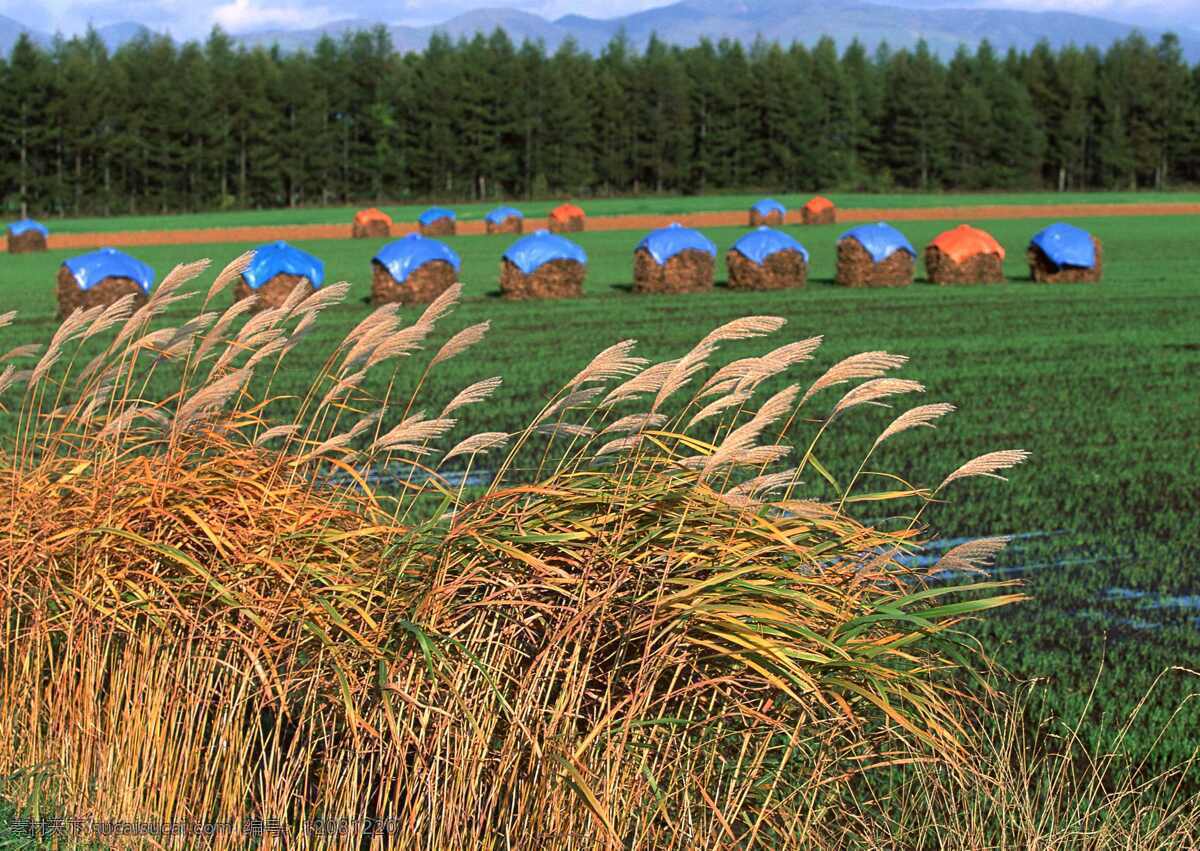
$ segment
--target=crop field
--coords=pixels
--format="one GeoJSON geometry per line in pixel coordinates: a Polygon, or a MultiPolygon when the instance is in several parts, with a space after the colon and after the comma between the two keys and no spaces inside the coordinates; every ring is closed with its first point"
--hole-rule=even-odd
{"type": "MultiPolygon", "coordinates": [[[[45,221],[54,233],[80,233],[222,227],[349,224],[358,207],[320,207],[183,214],[49,219],[45,221]]],[[[828,196],[841,208],[922,208],[1002,204],[1011,205],[1190,203],[1200,202],[1200,192],[1112,192],[1027,193],[955,193],[933,194],[899,193],[888,194],[832,193],[828,196]]],[[[744,210],[763,197],[763,193],[623,198],[595,198],[580,202],[589,215],[663,215],[744,210]]],[[[381,203],[380,207],[397,221],[412,221],[431,204],[401,204],[381,203]]],[[[460,220],[480,219],[500,202],[443,205],[455,210],[460,220]]],[[[560,201],[505,201],[519,208],[529,217],[545,217],[560,201]]],[[[783,194],[773,196],[790,209],[798,209],[811,196],[807,194],[783,194]]]]}
{"type": "MultiPolygon", "coordinates": [[[[849,290],[832,285],[835,240],[841,227],[788,228],[811,251],[810,281],[803,291],[740,294],[723,289],[724,263],[719,264],[713,293],[682,296],[634,296],[630,291],[632,251],[640,234],[612,232],[576,235],[591,259],[584,298],[575,301],[511,303],[498,298],[498,261],[511,236],[448,239],[463,259],[464,302],[444,335],[488,318],[492,328],[483,345],[437,369],[424,394],[432,411],[473,380],[497,374],[506,380],[494,402],[467,411],[455,434],[520,428],[545,399],[602,348],[621,339],[638,339],[638,353],[651,359],[677,356],[719,323],[748,314],[774,314],[788,318],[778,343],[823,334],[816,360],[786,377],[803,385],[842,356],[878,348],[912,357],[903,374],[926,384],[926,402],[948,401],[960,408],[932,434],[901,435],[881,451],[879,464],[917,482],[935,482],[964,460],[992,449],[1025,448],[1034,455],[1007,483],[964,482],[947,508],[926,515],[938,538],[1001,534],[1018,536],[997,567],[1002,576],[1023,576],[1034,600],[1006,610],[974,626],[1000,663],[1019,675],[1051,678],[1054,708],[1070,719],[1083,713],[1093,681],[1099,682],[1084,731],[1098,740],[1109,735],[1163,668],[1200,659],[1200,412],[1200,290],[1194,276],[1195,222],[1179,218],[1091,219],[1085,225],[1105,242],[1105,280],[1099,285],[1035,285],[1025,280],[1024,245],[1048,219],[981,223],[1007,248],[1007,284],[940,288],[922,281],[898,290],[849,290]]],[[[354,285],[347,303],[323,315],[315,334],[273,386],[282,393],[304,386],[333,343],[369,312],[370,257],[383,240],[297,243],[326,260],[327,282],[348,280],[354,285]]],[[[0,262],[3,308],[19,310],[17,322],[0,332],[0,349],[48,339],[54,327],[54,271],[67,252],[6,256],[0,262]]],[[[844,421],[831,455],[820,459],[837,477],[847,476],[895,411],[866,408],[844,421]]],[[[209,256],[219,267],[251,245],[213,245],[139,248],[135,253],[163,275],[175,263],[209,256]]],[[[1135,734],[1124,743],[1166,762],[1185,757],[1191,744],[1184,735],[1158,745],[1135,734]]],[[[1184,683],[1169,679],[1158,688],[1151,716],[1161,724],[1184,693],[1184,683]]],[[[917,249],[954,222],[912,222],[902,228],[917,249]]],[[[708,230],[722,256],[742,229],[708,230]]],[[[1200,712],[1191,703],[1179,729],[1200,725],[1200,712]]],[[[164,319],[183,322],[195,308],[187,302],[164,319]]],[[[732,344],[719,358],[729,360],[751,351],[732,344]]],[[[380,389],[389,376],[372,376],[380,389]]]]}

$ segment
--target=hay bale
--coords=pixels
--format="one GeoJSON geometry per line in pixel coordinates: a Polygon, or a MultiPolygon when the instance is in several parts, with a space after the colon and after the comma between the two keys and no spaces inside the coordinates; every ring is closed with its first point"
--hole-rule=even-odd
{"type": "Polygon", "coordinates": [[[354,217],[352,227],[352,238],[388,238],[391,234],[392,219],[387,214],[377,208],[368,208],[357,212],[354,217]]]}
{"type": "Polygon", "coordinates": [[[486,234],[523,234],[523,218],[519,216],[509,216],[498,222],[494,222],[489,220],[486,223],[486,234]]]}
{"type": "Polygon", "coordinates": [[[452,236],[456,234],[456,221],[453,217],[444,216],[427,223],[420,223],[420,233],[424,236],[452,236]]]}
{"type": "Polygon", "coordinates": [[[805,225],[830,225],[836,223],[836,211],[834,207],[830,207],[815,211],[805,207],[801,209],[802,223],[805,225]]]}
{"type": "Polygon", "coordinates": [[[376,261],[372,261],[372,304],[376,306],[394,302],[406,305],[432,302],[457,281],[457,274],[454,267],[448,262],[440,260],[432,260],[409,272],[405,281],[399,283],[384,265],[376,261]]]}
{"type": "Polygon", "coordinates": [[[147,302],[147,296],[138,283],[127,277],[112,276],[104,278],[86,290],[80,288],[77,280],[65,264],[59,268],[57,280],[58,317],[63,320],[77,309],[86,309],[101,305],[108,306],[132,292],[135,296],[134,303],[135,308],[147,302]]]}
{"type": "Polygon", "coordinates": [[[258,302],[254,308],[256,312],[264,309],[279,307],[287,300],[293,289],[297,286],[304,286],[315,292],[316,289],[306,277],[283,273],[279,273],[261,285],[257,290],[253,289],[245,282],[244,278],[239,278],[235,288],[235,300],[241,300],[254,295],[258,295],[258,302]]]}
{"type": "Polygon", "coordinates": [[[839,285],[853,287],[893,287],[910,285],[914,279],[915,260],[907,251],[897,250],[880,263],[876,263],[864,247],[856,239],[844,239],[838,242],[836,281],[839,285]]]}
{"type": "Polygon", "coordinates": [[[1091,268],[1068,266],[1060,266],[1052,262],[1039,247],[1031,245],[1026,254],[1032,280],[1043,283],[1073,283],[1086,282],[1093,283],[1101,281],[1103,264],[1102,243],[1093,235],[1092,240],[1095,253],[1095,265],[1091,268]]]}
{"type": "Polygon", "coordinates": [[[752,207],[749,212],[749,224],[751,227],[766,226],[782,226],[784,223],[784,217],[783,213],[777,210],[772,210],[765,214],[752,207]]]}
{"type": "Polygon", "coordinates": [[[372,219],[364,222],[354,221],[352,228],[352,238],[388,238],[391,234],[391,230],[390,226],[387,222],[377,219],[372,219]]]}
{"type": "Polygon", "coordinates": [[[510,299],[554,298],[573,298],[582,296],[582,287],[586,274],[586,266],[575,260],[561,259],[551,260],[540,265],[529,276],[507,258],[501,260],[500,288],[504,297],[510,299]]]}
{"type": "Polygon", "coordinates": [[[769,254],[761,265],[744,256],[740,251],[731,250],[725,255],[729,274],[728,285],[730,289],[763,291],[802,287],[806,285],[808,268],[803,255],[792,248],[769,254]]]}
{"type": "Polygon", "coordinates": [[[992,253],[981,253],[970,257],[960,263],[956,262],[935,245],[930,245],[925,248],[924,258],[928,279],[933,283],[942,285],[951,284],[1004,283],[1003,260],[999,255],[992,253]]]}
{"type": "Polygon", "coordinates": [[[710,290],[713,286],[715,258],[706,252],[696,249],[687,249],[669,258],[665,264],[659,265],[647,249],[638,249],[634,256],[634,291],[640,293],[681,293],[710,290]]]}
{"type": "Polygon", "coordinates": [[[549,219],[549,232],[558,234],[582,232],[584,229],[584,216],[573,216],[561,219],[553,216],[549,219]]]}
{"type": "Polygon", "coordinates": [[[7,233],[7,251],[12,254],[42,252],[47,251],[47,241],[45,236],[39,231],[31,229],[19,234],[7,233]]]}
{"type": "Polygon", "coordinates": [[[836,209],[834,204],[828,199],[822,196],[815,196],[805,203],[801,210],[801,218],[804,225],[823,225],[836,223],[836,209]]]}

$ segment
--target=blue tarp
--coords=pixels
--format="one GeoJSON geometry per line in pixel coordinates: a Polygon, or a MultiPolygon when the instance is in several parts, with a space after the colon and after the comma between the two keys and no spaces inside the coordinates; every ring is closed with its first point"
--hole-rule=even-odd
{"type": "Polygon", "coordinates": [[[1037,247],[1056,265],[1090,269],[1095,267],[1095,248],[1090,233],[1066,223],[1055,223],[1036,234],[1032,239],[1032,244],[1037,247]]]}
{"type": "Polygon", "coordinates": [[[426,210],[419,217],[419,223],[423,225],[428,225],[435,221],[443,218],[456,219],[456,214],[452,211],[444,208],[434,207],[426,210]]]}
{"type": "Polygon", "coordinates": [[[149,293],[155,277],[154,270],[146,264],[118,250],[111,248],[104,248],[66,260],[63,265],[69,270],[82,290],[87,290],[109,277],[124,277],[135,281],[145,293],[149,293]]]}
{"type": "Polygon", "coordinates": [[[880,222],[875,224],[863,225],[843,233],[839,238],[839,242],[844,239],[853,238],[870,254],[874,262],[878,263],[883,261],[899,250],[904,250],[916,258],[916,251],[902,233],[890,225],[880,222]]]}
{"type": "Polygon", "coordinates": [[[504,252],[503,257],[513,263],[525,275],[531,274],[542,265],[553,260],[574,260],[586,266],[588,260],[587,255],[581,247],[561,235],[553,234],[546,230],[540,230],[517,241],[504,252]]]}
{"type": "Polygon", "coordinates": [[[782,216],[786,216],[786,208],[779,202],[773,199],[767,198],[759,201],[753,205],[752,209],[761,215],[766,216],[773,212],[777,212],[782,216]]]}
{"type": "Polygon", "coordinates": [[[773,254],[790,249],[799,252],[807,263],[809,259],[809,253],[801,244],[789,235],[764,226],[742,236],[733,246],[734,249],[753,262],[761,265],[766,258],[773,254]]]}
{"type": "Polygon", "coordinates": [[[501,206],[494,209],[485,216],[486,221],[494,224],[498,224],[512,217],[523,219],[523,214],[518,210],[512,207],[501,206]]]}
{"type": "Polygon", "coordinates": [[[283,241],[276,241],[256,248],[253,259],[242,276],[248,286],[252,289],[257,289],[280,273],[304,277],[316,288],[322,286],[324,278],[324,264],[320,259],[283,241]]]}
{"type": "Polygon", "coordinates": [[[716,257],[716,246],[705,236],[697,231],[683,227],[678,223],[672,223],[666,227],[653,231],[641,240],[635,250],[646,249],[659,265],[663,265],[675,255],[690,249],[702,251],[716,257]]]}
{"type": "Polygon", "coordinates": [[[460,258],[454,251],[442,242],[413,233],[382,247],[373,259],[383,265],[397,282],[403,283],[411,272],[432,261],[446,261],[458,272],[461,267],[460,258]]]}
{"type": "Polygon", "coordinates": [[[32,219],[24,219],[13,223],[8,226],[8,232],[14,236],[18,236],[29,231],[39,231],[43,237],[48,237],[49,233],[48,229],[42,224],[32,219]]]}

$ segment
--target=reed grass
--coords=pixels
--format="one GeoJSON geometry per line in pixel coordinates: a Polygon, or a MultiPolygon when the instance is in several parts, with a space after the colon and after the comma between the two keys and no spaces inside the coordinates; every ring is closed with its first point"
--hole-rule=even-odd
{"type": "MultiPolygon", "coordinates": [[[[388,834],[363,839],[363,848],[804,848],[826,836],[856,778],[916,761],[958,778],[970,769],[980,698],[962,683],[984,657],[958,628],[965,618],[1023,599],[1013,582],[937,582],[907,559],[927,535],[919,516],[936,492],[864,469],[845,492],[818,459],[834,419],[922,386],[883,375],[905,359],[875,352],[830,368],[803,394],[799,385],[755,401],[760,381],[814,358],[819,339],[798,341],[717,380],[736,379],[736,401],[716,411],[703,408],[711,355],[725,342],[779,333],[783,319],[751,316],[717,328],[676,360],[651,365],[623,340],[579,370],[520,433],[457,434],[451,412],[487,400],[501,385],[486,378],[449,399],[430,399],[424,377],[483,338],[486,326],[471,326],[433,347],[461,292],[455,285],[409,326],[386,304],[357,326],[318,370],[285,423],[271,382],[322,311],[347,292],[333,286],[255,314],[236,329],[240,308],[151,332],[149,324],[207,264],[178,267],[137,312],[68,316],[33,371],[13,376],[3,402],[16,423],[0,461],[0,594],[0,766],[20,807],[49,783],[64,813],[86,819],[234,821],[275,818],[294,832],[285,840],[264,836],[261,847],[328,847],[330,838],[304,831],[321,820],[380,820],[388,834]],[[483,493],[452,487],[439,471],[444,460],[468,467],[490,450],[499,472],[483,493]],[[401,461],[424,473],[390,494],[366,486],[364,468],[401,461]],[[397,386],[395,364],[431,346],[434,353],[414,387],[397,386]],[[869,378],[823,414],[813,409],[821,389],[869,378]],[[75,364],[83,342],[111,331],[113,339],[82,371],[75,364]],[[365,373],[392,368],[393,378],[379,398],[363,391],[365,373]],[[177,373],[178,390],[149,399],[150,374],[177,373]]],[[[967,462],[942,483],[1010,468],[1026,458],[1018,449],[967,462]]],[[[245,255],[217,276],[206,305],[236,278],[245,255]]],[[[245,848],[245,835],[216,835],[211,848],[245,848]]],[[[956,568],[999,544],[957,553],[956,568]]]]}

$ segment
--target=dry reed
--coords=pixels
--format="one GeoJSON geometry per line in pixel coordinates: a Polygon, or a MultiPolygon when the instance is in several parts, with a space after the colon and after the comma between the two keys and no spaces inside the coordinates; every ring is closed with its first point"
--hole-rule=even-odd
{"type": "MultiPolygon", "coordinates": [[[[364,391],[368,372],[420,349],[460,298],[455,284],[408,326],[392,304],[376,309],[334,349],[284,422],[275,422],[271,377],[305,327],[346,292],[284,299],[235,328],[240,311],[202,314],[158,337],[144,326],[151,311],[76,314],[59,329],[26,388],[6,369],[19,440],[2,457],[0,568],[7,609],[0,640],[0,767],[22,812],[48,787],[64,816],[121,819],[278,820],[293,831],[283,848],[327,847],[328,838],[298,830],[315,819],[382,820],[389,834],[363,838],[362,848],[801,848],[842,818],[828,805],[883,752],[928,760],[953,776],[971,753],[971,703],[946,674],[972,653],[953,628],[967,616],[1021,599],[1007,581],[935,586],[898,556],[919,546],[926,492],[911,487],[913,524],[898,532],[871,527],[841,505],[791,496],[812,455],[785,469],[767,469],[795,449],[795,435],[763,440],[822,387],[880,375],[904,359],[878,352],[841,362],[802,396],[796,383],[755,406],[743,405],[766,378],[809,361],[820,339],[792,342],[738,368],[734,400],[696,420],[701,392],[678,400],[722,343],[769,335],[784,325],[778,317],[752,316],[721,325],[680,358],[649,365],[627,340],[606,349],[568,380],[523,432],[451,437],[462,409],[490,398],[500,379],[485,379],[434,406],[390,383],[382,400],[364,391]],[[484,492],[452,487],[437,470],[504,447],[507,454],[484,492]],[[72,352],[94,328],[119,329],[87,380],[74,381],[72,352]],[[396,458],[412,471],[393,494],[375,490],[363,471],[396,458]],[[149,369],[176,370],[179,390],[145,399],[149,369]],[[612,406],[640,398],[643,411],[613,413],[612,406]],[[181,355],[161,364],[151,339],[181,355]],[[53,398],[47,387],[70,388],[70,398],[53,398]]],[[[920,385],[889,378],[844,395],[838,413],[920,385]]],[[[985,455],[947,476],[994,475],[1025,458],[1014,452],[985,455]]],[[[487,325],[474,325],[440,345],[422,374],[478,341],[487,325]]],[[[237,833],[212,837],[216,850],[246,847],[237,833]]],[[[182,267],[162,300],[184,297],[182,267]]],[[[929,412],[911,415],[906,428],[933,421],[929,412]]],[[[867,493],[873,507],[901,496],[867,493]]]]}

